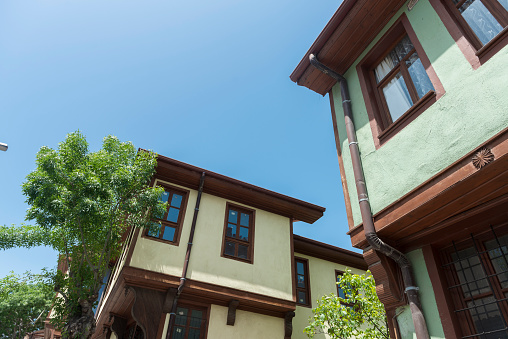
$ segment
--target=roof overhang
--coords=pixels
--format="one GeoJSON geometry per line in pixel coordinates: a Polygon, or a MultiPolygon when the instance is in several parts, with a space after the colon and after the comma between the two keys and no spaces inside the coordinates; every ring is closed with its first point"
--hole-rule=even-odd
{"type": "Polygon", "coordinates": [[[326,209],[322,207],[281,194],[253,185],[191,165],[163,156],[159,155],[157,168],[156,177],[166,181],[194,189],[198,189],[202,172],[206,172],[204,187],[203,192],[267,211],[290,218],[290,219],[313,223],[321,217],[326,209]]]}
{"type": "Polygon", "coordinates": [[[309,55],[314,53],[320,61],[340,74],[344,74],[406,1],[396,0],[344,0],[338,9],[290,76],[291,80],[316,92],[323,95],[329,92],[335,83],[334,79],[314,68],[309,61],[309,55]]]}

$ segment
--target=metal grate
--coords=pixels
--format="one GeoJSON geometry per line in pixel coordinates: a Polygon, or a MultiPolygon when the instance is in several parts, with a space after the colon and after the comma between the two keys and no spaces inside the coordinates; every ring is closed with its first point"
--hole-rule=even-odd
{"type": "Polygon", "coordinates": [[[444,254],[445,260],[443,267],[447,276],[449,290],[455,305],[455,311],[463,331],[463,338],[472,338],[493,339],[508,338],[508,234],[499,238],[491,225],[489,239],[480,239],[471,233],[468,245],[459,248],[455,242],[452,243],[453,247],[444,254]]]}

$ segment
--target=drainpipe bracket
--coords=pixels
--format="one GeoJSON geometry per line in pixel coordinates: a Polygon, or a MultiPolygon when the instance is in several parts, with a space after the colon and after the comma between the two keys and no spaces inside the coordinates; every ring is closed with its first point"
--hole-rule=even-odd
{"type": "Polygon", "coordinates": [[[410,286],[406,287],[406,288],[404,292],[406,293],[411,290],[413,290],[418,291],[419,289],[418,287],[414,286],[410,286]]]}

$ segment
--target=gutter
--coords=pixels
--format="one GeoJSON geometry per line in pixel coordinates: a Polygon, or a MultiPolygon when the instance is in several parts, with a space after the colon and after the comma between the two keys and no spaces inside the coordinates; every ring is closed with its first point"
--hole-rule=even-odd
{"type": "Polygon", "coordinates": [[[184,288],[188,269],[190,260],[190,256],[192,248],[193,240],[199,209],[201,197],[203,190],[205,176],[205,172],[202,172],[199,186],[197,199],[196,201],[194,213],[186,252],[183,270],[179,285],[173,300],[170,316],[167,334],[167,338],[170,338],[175,320],[178,300],[184,288]]]}
{"type": "Polygon", "coordinates": [[[314,54],[310,54],[309,57],[310,64],[323,73],[331,77],[340,83],[343,108],[347,135],[352,162],[358,198],[365,235],[367,241],[371,247],[394,260],[400,268],[402,273],[405,290],[407,296],[411,311],[417,339],[430,339],[418,294],[418,287],[415,286],[410,262],[404,254],[381,240],[378,236],[375,229],[363,171],[352,113],[351,102],[347,81],[344,77],[318,61],[314,54]]]}

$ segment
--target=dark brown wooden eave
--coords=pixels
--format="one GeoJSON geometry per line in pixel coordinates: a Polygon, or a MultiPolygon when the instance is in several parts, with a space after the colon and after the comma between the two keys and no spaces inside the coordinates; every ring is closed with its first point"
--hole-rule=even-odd
{"type": "Polygon", "coordinates": [[[293,219],[303,221],[309,223],[313,223],[321,217],[326,209],[323,207],[309,203],[247,183],[213,172],[175,160],[164,156],[159,155],[156,178],[194,189],[198,188],[202,171],[206,173],[205,183],[203,192],[267,211],[293,219]]]}
{"type": "Polygon", "coordinates": [[[297,235],[293,235],[294,247],[294,252],[298,254],[302,254],[314,257],[351,267],[363,270],[367,270],[368,266],[362,255],[348,250],[331,245],[307,238],[297,235]]]}
{"type": "Polygon", "coordinates": [[[335,80],[319,71],[309,64],[309,54],[314,53],[320,61],[340,74],[344,74],[406,1],[398,0],[379,0],[375,1],[365,0],[344,0],[338,9],[315,41],[290,76],[291,80],[320,94],[326,95],[335,83],[335,80]]]}

